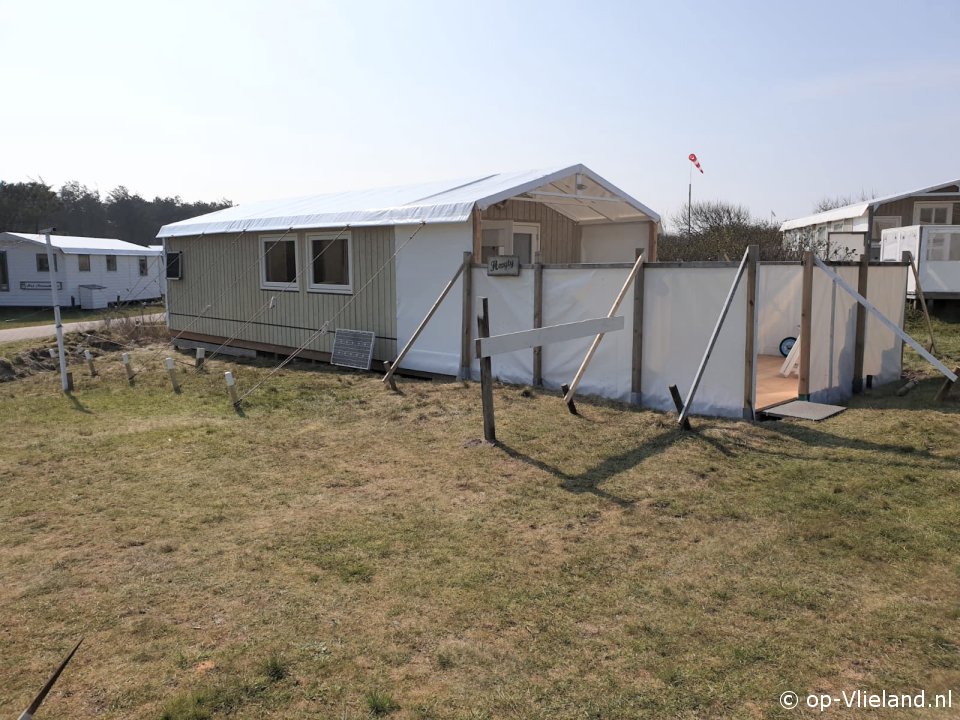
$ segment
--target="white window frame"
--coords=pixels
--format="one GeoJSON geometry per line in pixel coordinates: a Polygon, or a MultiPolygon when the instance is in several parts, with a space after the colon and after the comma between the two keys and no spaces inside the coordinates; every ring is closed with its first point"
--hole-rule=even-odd
{"type": "MultiPolygon", "coordinates": [[[[37,253],[36,256],[37,273],[46,273],[50,271],[49,266],[46,270],[42,270],[40,267],[41,260],[46,261],[48,256],[44,253],[37,253]]],[[[53,273],[59,273],[57,255],[53,253],[53,273]]]]}
{"type": "Polygon", "coordinates": [[[904,224],[901,216],[897,215],[892,216],[888,215],[879,215],[873,217],[873,224],[871,230],[871,241],[878,242],[882,240],[882,230],[889,229],[900,227],[904,224]],[[888,221],[893,221],[897,224],[881,227],[888,221]]]}
{"type": "Polygon", "coordinates": [[[92,265],[92,261],[90,253],[77,253],[78,267],[78,272],[91,272],[92,265]],[[82,266],[81,259],[86,257],[87,261],[87,266],[85,270],[82,266]]]}
{"type": "Polygon", "coordinates": [[[105,267],[107,272],[118,272],[118,255],[112,255],[108,254],[104,255],[105,263],[105,267]],[[110,261],[111,257],[113,260],[113,268],[111,269],[110,265],[110,261]]]}
{"type": "Polygon", "coordinates": [[[149,258],[145,256],[140,256],[138,259],[138,272],[140,277],[145,277],[149,276],[149,258]]]}
{"type": "Polygon", "coordinates": [[[260,277],[261,283],[260,288],[264,290],[277,290],[293,292],[299,292],[300,259],[299,244],[297,234],[289,233],[285,234],[261,235],[259,244],[260,262],[260,277]],[[279,281],[269,282],[266,278],[267,255],[266,244],[278,242],[278,241],[289,242],[293,243],[295,254],[295,270],[294,279],[290,281],[279,281]]]}
{"type": "Polygon", "coordinates": [[[306,235],[306,244],[309,261],[309,266],[306,270],[308,274],[308,292],[336,294],[352,294],[354,285],[353,254],[352,232],[328,232],[310,233],[306,235]],[[313,283],[313,275],[315,254],[313,250],[313,242],[320,240],[338,240],[346,240],[347,246],[347,259],[348,281],[347,285],[324,283],[313,283]]]}
{"type": "Polygon", "coordinates": [[[922,202],[916,201],[914,205],[913,224],[918,225],[924,224],[931,225],[952,225],[952,220],[953,202],[922,202]],[[930,208],[934,210],[941,208],[946,208],[947,213],[945,223],[921,223],[920,218],[921,209],[930,208]]]}

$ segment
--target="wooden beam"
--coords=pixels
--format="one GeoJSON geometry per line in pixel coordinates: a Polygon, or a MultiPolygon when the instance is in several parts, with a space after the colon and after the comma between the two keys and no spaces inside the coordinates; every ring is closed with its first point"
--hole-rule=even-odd
{"type": "Polygon", "coordinates": [[[652,220],[649,222],[649,233],[647,257],[647,262],[657,262],[658,256],[658,236],[659,230],[658,223],[652,220]]]}
{"type": "Polygon", "coordinates": [[[468,381],[471,377],[471,349],[472,303],[472,262],[474,255],[470,252],[464,252],[463,257],[462,307],[461,338],[461,350],[459,379],[468,381]]]}
{"type": "Polygon", "coordinates": [[[481,311],[477,319],[478,326],[477,355],[480,360],[481,391],[484,437],[487,442],[496,443],[496,437],[493,398],[492,377],[492,358],[482,356],[480,349],[482,339],[489,337],[489,323],[488,298],[480,298],[481,311]]]}
{"type": "Polygon", "coordinates": [[[941,362],[930,354],[925,348],[877,309],[874,305],[852,288],[837,274],[815,257],[815,263],[839,286],[875,315],[879,321],[909,345],[953,383],[957,381],[957,374],[951,371],[941,362]]]}
{"type": "Polygon", "coordinates": [[[915,279],[916,294],[920,301],[929,335],[930,341],[929,351],[936,354],[937,350],[932,325],[920,279],[916,262],[909,251],[903,251],[902,260],[908,260],[915,279]]]}
{"type": "Polygon", "coordinates": [[[481,212],[479,208],[475,206],[472,212],[472,232],[473,252],[476,257],[481,257],[482,241],[482,225],[481,212]]]}
{"type": "MultiPolygon", "coordinates": [[[[683,410],[683,399],[677,385],[669,385],[669,391],[678,413],[681,414],[683,410]]],[[[682,428],[686,430],[692,430],[691,425],[687,416],[680,424],[682,428]]]]}
{"type": "Polygon", "coordinates": [[[392,387],[396,387],[391,381],[396,370],[436,312],[464,270],[469,267],[468,263],[462,262],[459,266],[450,281],[445,285],[440,294],[401,351],[395,361],[393,361],[382,380],[386,384],[392,387]]]}
{"type": "Polygon", "coordinates": [[[484,357],[507,353],[549,344],[621,330],[625,325],[623,316],[595,318],[487,337],[477,342],[479,356],[484,357]]]}
{"type": "MultiPolygon", "coordinates": [[[[603,337],[602,331],[594,339],[571,384],[569,391],[565,393],[564,400],[569,406],[573,399],[580,381],[599,345],[603,337]]],[[[627,291],[643,264],[643,256],[641,255],[634,264],[627,278],[616,297],[607,317],[610,318],[614,317],[627,291]]]]}
{"type": "MultiPolygon", "coordinates": [[[[643,335],[643,307],[645,266],[641,266],[634,280],[633,315],[631,374],[631,403],[638,405],[642,402],[642,357],[643,335]]],[[[639,248],[636,252],[637,259],[641,258],[642,252],[639,248]]]]}
{"type": "Polygon", "coordinates": [[[709,341],[678,419],[678,423],[683,426],[691,410],[694,397],[698,388],[707,364],[714,348],[724,321],[731,305],[740,281],[743,275],[748,261],[749,248],[744,254],[717,321],[709,341]]]}
{"type": "Polygon", "coordinates": [[[812,305],[814,256],[813,251],[808,249],[803,255],[802,294],[801,300],[800,357],[799,369],[798,398],[802,400],[809,400],[810,392],[809,386],[810,370],[811,319],[812,305]]]}
{"type": "MultiPolygon", "coordinates": [[[[533,311],[533,327],[538,328],[542,327],[543,310],[542,306],[543,298],[543,269],[541,253],[537,251],[534,258],[534,288],[533,311]]],[[[538,345],[533,348],[533,386],[542,387],[542,346],[538,345]]]]}
{"type": "Polygon", "coordinates": [[[758,329],[757,294],[759,259],[759,245],[749,245],[747,252],[747,282],[745,348],[743,418],[751,420],[755,419],[756,373],[756,337],[758,329]]]}
{"type": "MultiPolygon", "coordinates": [[[[865,337],[866,323],[866,308],[858,303],[856,313],[855,343],[854,352],[854,368],[852,386],[852,390],[855,395],[863,392],[864,378],[865,337]]],[[[866,298],[868,283],[869,261],[869,254],[861,254],[858,272],[858,292],[866,298]]]]}

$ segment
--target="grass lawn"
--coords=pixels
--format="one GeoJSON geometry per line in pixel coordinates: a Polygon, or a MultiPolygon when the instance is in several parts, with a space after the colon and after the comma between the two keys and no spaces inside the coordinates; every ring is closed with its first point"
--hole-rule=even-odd
{"type": "MultiPolygon", "coordinates": [[[[0,676],[0,716],[16,717],[80,634],[87,638],[37,717],[187,718],[820,718],[814,710],[782,710],[780,693],[954,691],[953,711],[834,710],[825,717],[958,717],[960,701],[960,398],[933,405],[938,379],[928,379],[905,398],[894,397],[895,386],[878,389],[823,424],[696,419],[693,434],[676,430],[673,416],[578,400],[583,417],[569,416],[558,396],[506,386],[495,389],[500,447],[482,444],[478,385],[401,381],[402,396],[386,391],[376,377],[305,365],[276,374],[246,402],[244,418],[231,411],[218,360],[202,375],[180,365],[183,393],[174,396],[154,350],[133,352],[135,366],[152,368],[128,388],[117,356],[101,357],[97,379],[75,367],[76,393],[66,399],[50,373],[0,385],[0,487],[0,648],[7,668],[0,676]]],[[[266,376],[267,368],[235,365],[241,390],[266,376]]]]}
{"type": "MultiPolygon", "coordinates": [[[[61,318],[63,323],[98,320],[110,317],[138,316],[164,312],[165,308],[162,303],[143,305],[132,303],[121,307],[98,310],[83,310],[79,308],[61,307],[61,318]]],[[[12,328],[54,324],[53,308],[21,307],[0,307],[0,330],[12,328]]]]}

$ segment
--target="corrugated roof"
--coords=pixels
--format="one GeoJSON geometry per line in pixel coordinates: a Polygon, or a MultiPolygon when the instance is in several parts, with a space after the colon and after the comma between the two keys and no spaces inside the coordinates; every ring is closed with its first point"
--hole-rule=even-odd
{"type": "Polygon", "coordinates": [[[537,200],[578,222],[602,222],[650,219],[659,222],[659,215],[581,164],[549,170],[532,170],[483,176],[454,181],[433,182],[408,186],[332,193],[294,198],[244,204],[164,226],[158,234],[159,238],[206,234],[354,226],[463,222],[469,219],[474,207],[481,209],[513,197],[524,196],[537,200]],[[575,187],[580,176],[580,187],[575,187]]]}
{"type": "MultiPolygon", "coordinates": [[[[153,250],[147,247],[117,239],[84,237],[57,235],[51,235],[51,244],[66,254],[86,254],[131,255],[147,256],[161,254],[162,251],[153,250]]],[[[0,237],[7,236],[22,241],[45,245],[45,236],[37,234],[8,232],[3,232],[0,237]]]]}
{"type": "Polygon", "coordinates": [[[784,231],[846,219],[859,217],[865,214],[871,206],[875,208],[882,204],[933,191],[943,187],[957,185],[960,180],[951,180],[908,192],[885,196],[859,202],[807,216],[786,221],[780,226],[780,231],[784,231]]]}

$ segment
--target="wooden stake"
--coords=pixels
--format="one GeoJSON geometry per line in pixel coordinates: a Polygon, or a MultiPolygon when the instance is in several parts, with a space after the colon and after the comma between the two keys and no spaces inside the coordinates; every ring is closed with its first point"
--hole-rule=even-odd
{"type": "Polygon", "coordinates": [[[176,371],[174,361],[170,356],[165,359],[165,364],[174,392],[178,394],[180,393],[180,387],[176,375],[176,371]]]}
{"type": "Polygon", "coordinates": [[[395,361],[391,363],[382,381],[392,388],[396,386],[392,381],[393,374],[414,344],[447,295],[454,285],[456,281],[464,271],[465,264],[461,264],[451,279],[442,290],[440,294],[401,351],[395,361]]]}
{"type": "Polygon", "coordinates": [[[203,368],[205,361],[205,348],[203,347],[196,348],[195,367],[197,370],[201,370],[203,368]]]}
{"type": "Polygon", "coordinates": [[[899,389],[896,394],[897,396],[902,397],[908,393],[919,384],[919,380],[915,379],[909,381],[899,389]]]}
{"type": "Polygon", "coordinates": [[[756,344],[755,340],[758,323],[758,316],[756,304],[759,261],[759,245],[749,245],[747,252],[747,278],[745,352],[743,417],[750,420],[754,419],[756,380],[755,366],[756,360],[756,344]]]}
{"type": "Polygon", "coordinates": [[[810,393],[809,379],[810,375],[810,362],[811,326],[814,256],[813,251],[808,249],[803,255],[802,296],[801,300],[800,359],[799,368],[798,399],[809,401],[810,393]]]}
{"type": "MultiPolygon", "coordinates": [[[[543,276],[543,268],[541,258],[541,253],[536,251],[534,261],[534,287],[533,310],[533,328],[542,328],[543,276]]],[[[535,346],[533,350],[533,373],[532,382],[535,387],[542,387],[542,346],[535,346]]]]}
{"type": "Polygon", "coordinates": [[[239,412],[240,410],[240,400],[238,396],[234,378],[231,371],[226,371],[224,374],[227,387],[234,409],[239,412]]]}
{"type": "Polygon", "coordinates": [[[572,399],[566,401],[566,397],[569,393],[569,384],[561,384],[561,391],[563,394],[565,399],[565,403],[569,412],[574,415],[579,415],[578,410],[575,403],[572,399]]]}
{"type": "Polygon", "coordinates": [[[84,350],[84,356],[87,363],[91,378],[92,377],[97,377],[97,372],[94,363],[93,354],[88,350],[84,350]]]}
{"type": "Polygon", "coordinates": [[[479,299],[481,304],[481,312],[477,319],[478,325],[477,354],[480,360],[481,389],[484,435],[486,442],[496,443],[496,437],[493,398],[492,377],[492,361],[490,356],[484,357],[480,356],[480,339],[489,337],[489,322],[488,299],[484,297],[479,299]]]}
{"type": "Polygon", "coordinates": [[[909,251],[903,251],[903,259],[909,261],[911,269],[915,279],[916,293],[920,301],[929,335],[930,339],[929,349],[932,354],[937,352],[932,324],[922,287],[916,263],[909,251]]]}
{"type": "MultiPolygon", "coordinates": [[[[643,338],[643,310],[645,269],[642,265],[634,280],[632,344],[631,375],[631,403],[639,405],[642,399],[642,360],[643,338]]],[[[643,252],[638,249],[635,254],[638,259],[643,252]]]]}
{"type": "MultiPolygon", "coordinates": [[[[669,385],[669,391],[677,410],[678,414],[682,414],[684,407],[683,399],[677,385],[669,385]]],[[[688,430],[692,430],[691,425],[687,416],[685,416],[680,424],[683,429],[688,430]]]]}
{"type": "MultiPolygon", "coordinates": [[[[469,380],[471,376],[472,355],[471,348],[471,328],[473,319],[472,302],[472,264],[474,255],[470,252],[463,252],[463,280],[462,284],[463,294],[462,300],[461,357],[460,380],[469,380]]],[[[479,227],[479,214],[475,214],[475,222],[479,227]]]]}
{"type": "Polygon", "coordinates": [[[134,379],[135,375],[133,371],[130,358],[128,353],[122,353],[122,362],[125,368],[128,384],[132,386],[134,383],[134,379]]]}
{"type": "MultiPolygon", "coordinates": [[[[564,395],[564,402],[570,407],[579,384],[604,335],[600,333],[593,340],[584,359],[570,384],[569,390],[564,395]]],[[[614,317],[628,289],[638,273],[643,263],[642,254],[635,262],[627,278],[615,299],[607,316],[609,318],[614,317]]]]}
{"type": "Polygon", "coordinates": [[[399,392],[399,388],[396,384],[395,379],[391,371],[392,367],[391,363],[388,361],[384,361],[383,364],[385,370],[389,377],[388,381],[390,389],[395,392],[399,392]]]}
{"type": "MultiPolygon", "coordinates": [[[[852,385],[852,393],[859,394],[863,392],[866,318],[866,308],[858,302],[856,310],[855,343],[854,352],[854,371],[852,385]]],[[[858,292],[866,298],[868,284],[869,262],[869,255],[863,253],[860,257],[858,272],[858,292]]]]}
{"type": "MultiPolygon", "coordinates": [[[[946,400],[956,382],[947,378],[942,385],[935,396],[935,401],[940,402],[946,400]]],[[[954,375],[960,376],[960,365],[954,369],[954,375]]]]}

